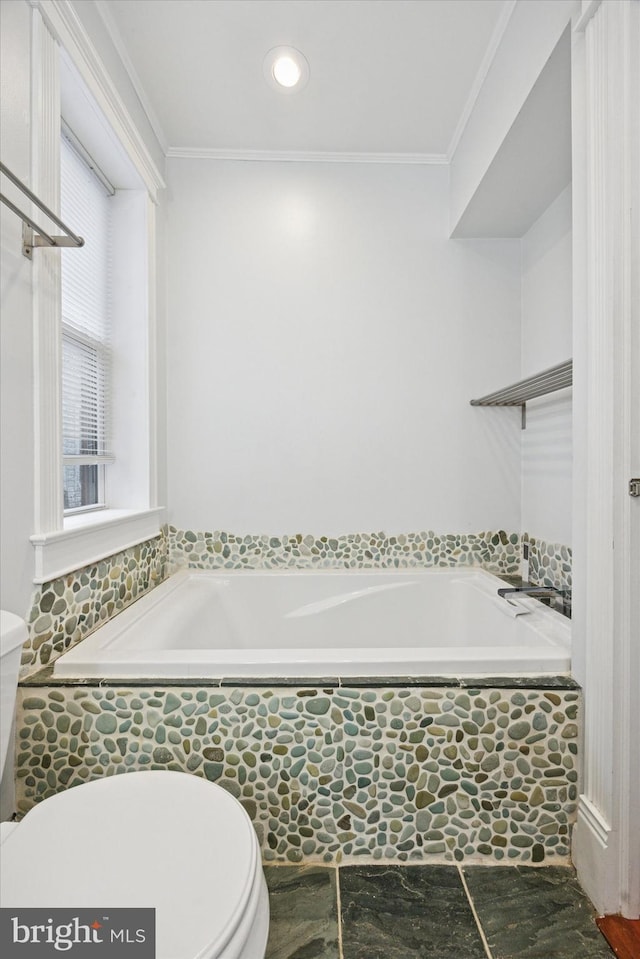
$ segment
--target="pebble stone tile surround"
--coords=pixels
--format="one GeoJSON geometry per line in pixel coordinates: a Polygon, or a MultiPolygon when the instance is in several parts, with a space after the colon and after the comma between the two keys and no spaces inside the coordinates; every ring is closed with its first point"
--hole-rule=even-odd
{"type": "Polygon", "coordinates": [[[200,532],[167,526],[169,565],[171,570],[186,566],[201,568],[356,568],[479,565],[499,573],[514,575],[520,571],[520,539],[519,534],[493,531],[470,534],[437,534],[432,531],[387,536],[384,532],[355,534],[333,537],[296,534],[291,536],[241,536],[226,532],[200,532]]]}
{"type": "Polygon", "coordinates": [[[170,769],[196,774],[218,783],[242,801],[254,822],[266,862],[349,861],[353,859],[514,862],[537,864],[568,861],[570,835],[577,799],[580,692],[573,684],[559,682],[556,688],[373,687],[145,686],[22,686],[19,691],[16,767],[18,812],[24,814],[39,800],[89,779],[137,770],[170,769]]]}
{"type": "Polygon", "coordinates": [[[570,547],[560,544],[550,543],[526,534],[523,537],[523,543],[529,543],[529,580],[536,585],[551,586],[571,592],[572,582],[572,551],[570,547]]]}
{"type": "Polygon", "coordinates": [[[36,592],[27,619],[29,634],[22,651],[21,677],[47,665],[83,639],[91,632],[118,613],[160,582],[165,577],[166,555],[166,538],[164,534],[44,584],[36,592]]]}
{"type": "MultiPolygon", "coordinates": [[[[240,536],[224,532],[199,532],[166,526],[158,537],[43,584],[35,594],[27,617],[29,636],[23,648],[21,674],[24,678],[49,664],[173,572],[183,567],[236,569],[251,568],[407,568],[419,566],[480,566],[503,576],[515,576],[520,572],[521,538],[518,534],[499,531],[465,534],[407,533],[389,537],[384,533],[360,533],[334,538],[297,534],[293,536],[240,536]]],[[[543,542],[525,534],[521,541],[529,543],[530,580],[534,583],[571,587],[571,550],[567,547],[543,542]]]]}
{"type": "Polygon", "coordinates": [[[328,679],[325,686],[262,684],[196,686],[179,682],[124,686],[54,683],[46,677],[53,660],[178,568],[349,568],[478,565],[504,576],[518,575],[522,542],[529,542],[530,579],[569,586],[571,555],[568,548],[501,531],[462,535],[439,535],[429,532],[390,536],[380,533],[338,537],[237,535],[165,528],[161,536],[48,583],[37,591],[29,617],[29,638],[24,647],[18,705],[16,773],[19,814],[55,792],[104,775],[155,768],[185,771],[218,782],[241,800],[255,823],[266,862],[424,861],[567,862],[577,797],[580,690],[564,680],[537,688],[529,681],[483,683],[473,688],[429,678],[405,678],[393,687],[351,679],[349,687],[328,679]]]}

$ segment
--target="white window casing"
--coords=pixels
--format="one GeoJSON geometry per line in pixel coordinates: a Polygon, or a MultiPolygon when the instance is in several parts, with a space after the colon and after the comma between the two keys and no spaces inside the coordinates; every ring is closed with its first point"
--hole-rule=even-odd
{"type": "MultiPolygon", "coordinates": [[[[78,21],[60,4],[36,4],[33,10],[34,61],[41,65],[34,79],[34,139],[33,154],[34,186],[48,196],[53,209],[59,209],[55,188],[60,176],[60,116],[70,114],[74,133],[104,170],[117,192],[104,200],[110,205],[112,245],[107,296],[112,333],[104,340],[100,328],[79,326],[74,309],[87,313],[82,282],[65,292],[65,311],[61,314],[62,282],[61,251],[39,251],[34,263],[36,351],[36,499],[34,517],[35,583],[41,583],[159,535],[166,513],[157,503],[155,377],[155,193],[163,183],[106,72],[78,21]],[[105,472],[97,497],[105,508],[87,512],[63,511],[62,470],[74,465],[105,472]],[[63,382],[63,353],[69,370],[79,367],[85,382],[96,386],[94,406],[89,388],[84,401],[73,403],[71,382],[63,382]],[[111,399],[107,390],[100,399],[101,383],[111,381],[111,399]],[[66,424],[62,396],[66,387],[68,394],[66,424]]],[[[88,247],[94,248],[99,231],[73,213],[68,214],[88,247]]],[[[68,257],[82,250],[63,250],[68,257]]]]}

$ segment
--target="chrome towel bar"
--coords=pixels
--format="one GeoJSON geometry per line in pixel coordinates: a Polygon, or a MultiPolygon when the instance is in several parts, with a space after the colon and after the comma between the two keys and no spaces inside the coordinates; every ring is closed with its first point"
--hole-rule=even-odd
{"type": "Polygon", "coordinates": [[[63,231],[64,235],[51,235],[43,229],[28,215],[21,210],[9,199],[4,194],[0,193],[0,200],[23,221],[23,240],[22,253],[31,260],[33,248],[42,246],[57,247],[80,247],[84,245],[84,239],[78,236],[30,190],[2,163],[0,163],[0,172],[4,175],[34,204],[54,223],[63,231]]]}

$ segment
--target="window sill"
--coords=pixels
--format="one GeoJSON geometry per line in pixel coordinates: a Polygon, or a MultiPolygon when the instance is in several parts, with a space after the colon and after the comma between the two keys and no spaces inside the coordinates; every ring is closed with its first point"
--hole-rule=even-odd
{"type": "Polygon", "coordinates": [[[64,519],[64,529],[50,533],[33,535],[31,541],[35,550],[35,567],[34,584],[40,584],[55,579],[81,567],[89,565],[159,535],[165,518],[164,507],[142,510],[103,510],[70,516],[64,519]]]}

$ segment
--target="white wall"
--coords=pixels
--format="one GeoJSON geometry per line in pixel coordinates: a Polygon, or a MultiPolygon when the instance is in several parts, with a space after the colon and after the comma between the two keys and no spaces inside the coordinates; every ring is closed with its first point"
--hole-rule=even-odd
{"type": "MultiPolygon", "coordinates": [[[[551,205],[522,238],[522,373],[525,377],[572,358],[572,231],[571,190],[569,186],[551,205]]],[[[564,390],[527,403],[527,427],[522,436],[522,529],[539,538],[550,542],[571,545],[572,483],[572,390],[564,390]]]]}
{"type": "Polygon", "coordinates": [[[168,498],[171,522],[183,527],[265,533],[435,530],[461,532],[520,527],[520,442],[517,413],[470,408],[469,400],[517,376],[520,364],[520,245],[518,241],[448,241],[447,171],[444,167],[224,161],[169,159],[168,498]]]}
{"type": "MultiPolygon", "coordinates": [[[[0,463],[2,467],[0,522],[2,548],[0,552],[0,606],[24,617],[33,587],[33,551],[28,537],[32,530],[34,503],[34,449],[33,348],[31,290],[32,265],[21,253],[22,234],[20,221],[2,204],[0,210],[0,355],[1,362],[0,393],[0,463]]],[[[30,174],[30,8],[21,0],[4,0],[0,5],[0,128],[2,132],[2,162],[20,178],[28,182],[30,174]]],[[[13,751],[9,748],[0,788],[0,819],[5,820],[14,810],[14,777],[13,751]]],[[[17,192],[3,178],[2,191],[15,201],[17,192]]]]}
{"type": "MultiPolygon", "coordinates": [[[[33,587],[33,550],[28,538],[33,530],[34,494],[34,426],[32,300],[31,281],[33,266],[21,253],[22,235],[20,220],[2,204],[0,208],[1,238],[0,282],[1,286],[1,460],[2,468],[0,525],[2,533],[0,581],[2,607],[24,617],[33,587]]],[[[30,28],[31,9],[23,0],[4,0],[0,6],[0,41],[2,160],[22,181],[30,182],[30,85],[31,81],[30,28]]],[[[19,193],[3,178],[2,190],[19,205],[19,193]]]]}

